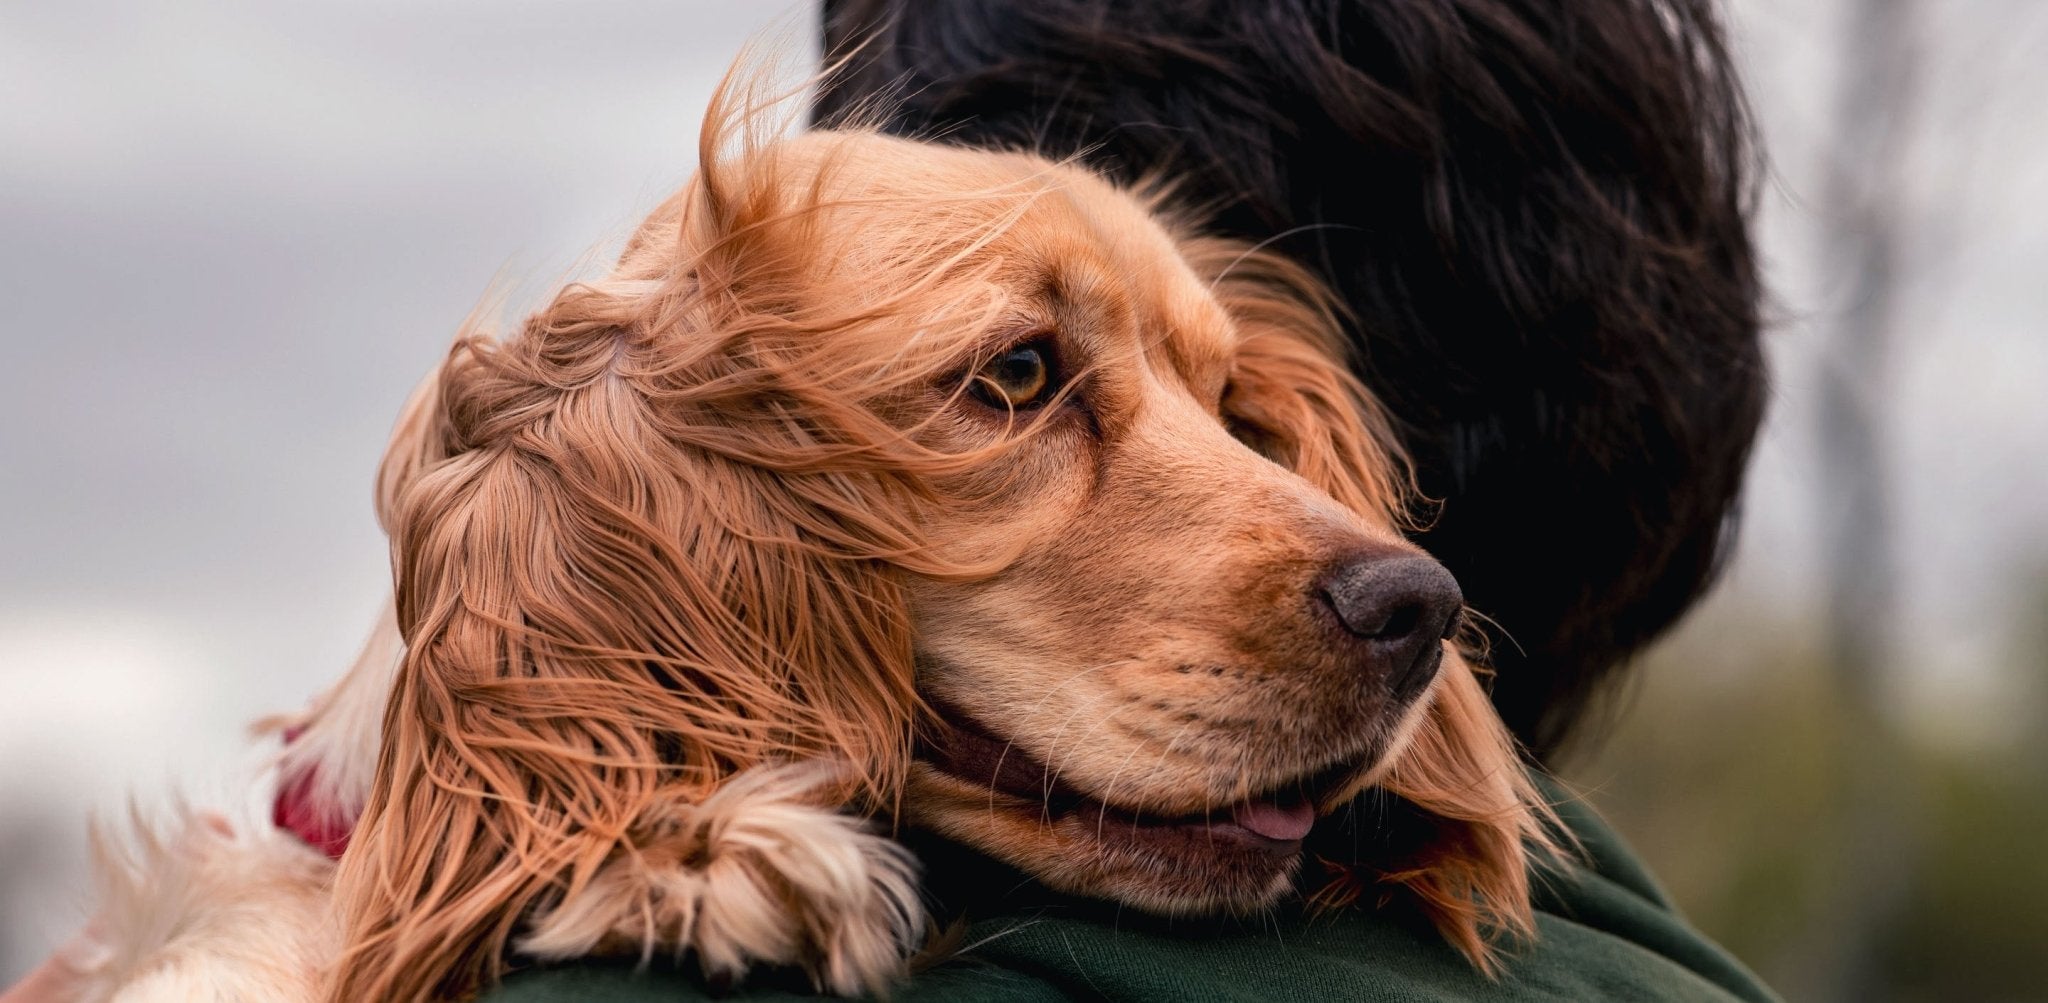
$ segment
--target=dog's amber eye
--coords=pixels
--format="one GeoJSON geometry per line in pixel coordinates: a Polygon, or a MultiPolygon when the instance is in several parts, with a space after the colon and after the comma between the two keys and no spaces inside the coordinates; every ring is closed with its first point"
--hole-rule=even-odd
{"type": "Polygon", "coordinates": [[[1042,404],[1056,388],[1052,376],[1052,351],[1046,338],[1014,346],[996,356],[975,373],[969,391],[979,400],[991,407],[1001,409],[1024,409],[1042,404]]]}

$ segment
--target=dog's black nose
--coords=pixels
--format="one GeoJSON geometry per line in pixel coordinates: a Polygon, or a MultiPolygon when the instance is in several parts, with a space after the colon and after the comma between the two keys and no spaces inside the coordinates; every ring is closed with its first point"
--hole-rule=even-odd
{"type": "Polygon", "coordinates": [[[1403,703],[1420,693],[1434,678],[1441,661],[1442,641],[1456,631],[1462,603],[1461,587],[1447,569],[1432,559],[1420,556],[1376,557],[1349,560],[1332,568],[1321,580],[1318,593],[1347,633],[1364,643],[1373,674],[1384,679],[1394,701],[1403,703]]]}

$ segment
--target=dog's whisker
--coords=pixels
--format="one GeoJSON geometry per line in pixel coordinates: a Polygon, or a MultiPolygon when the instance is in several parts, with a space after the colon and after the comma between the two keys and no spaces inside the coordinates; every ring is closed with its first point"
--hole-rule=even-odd
{"type": "MultiPolygon", "coordinates": [[[[1096,830],[1099,839],[1106,821],[1106,815],[1113,800],[1117,787],[1130,763],[1144,749],[1143,744],[1134,744],[1132,750],[1126,755],[1104,788],[1103,792],[1098,798],[1102,806],[1098,812],[1096,830]]],[[[1162,752],[1157,765],[1163,765],[1166,756],[1162,752]]],[[[1178,734],[1183,733],[1192,725],[1183,725],[1178,734]]],[[[1127,705],[1113,714],[1129,708],[1127,705]]]]}
{"type": "MultiPolygon", "coordinates": [[[[1066,743],[1063,748],[1061,741],[1069,724],[1076,718],[1103,700],[1113,697],[1114,693],[1106,691],[1096,695],[1064,717],[1049,743],[1043,776],[1043,794],[1049,800],[1053,791],[1058,785],[1071,750],[1077,743],[1066,743]]],[[[1084,740],[1105,724],[1114,713],[1095,719],[1079,738],[1084,740]]]]}
{"type": "MultiPolygon", "coordinates": [[[[990,774],[991,781],[986,809],[992,817],[999,810],[996,801],[999,791],[992,779],[1001,775],[1002,768],[1016,745],[1016,739],[1012,737],[1006,740],[996,759],[994,767],[990,774]]],[[[1104,663],[1076,673],[1056,686],[1031,706],[1034,712],[1040,708],[1062,688],[1089,674],[1121,664],[1125,664],[1130,660],[1118,660],[1104,663]]],[[[1053,771],[1049,764],[1042,779],[1041,806],[1041,822],[1049,825],[1051,821],[1048,804],[1054,784],[1053,771]]],[[[1075,716],[1089,709],[1093,703],[1110,694],[1104,693],[1075,709],[1062,721],[1061,730],[1075,716]]]]}
{"type": "Polygon", "coordinates": [[[1061,691],[1070,686],[1095,673],[1124,665],[1141,664],[1141,660],[1130,658],[1121,658],[1097,664],[1075,672],[1058,682],[1032,704],[1027,714],[1033,715],[1052,699],[1060,695],[1061,691]]]}
{"type": "MultiPolygon", "coordinates": [[[[1102,701],[1117,696],[1113,690],[1107,689],[1090,697],[1081,704],[1071,709],[1054,730],[1047,744],[1047,794],[1059,773],[1062,764],[1055,759],[1067,728],[1077,716],[1089,710],[1102,701]]],[[[1058,689],[1070,684],[1091,673],[1126,664],[1138,664],[1136,659],[1119,659],[1099,665],[1071,677],[1055,687],[1055,692],[1050,692],[1032,705],[1034,713],[1055,695],[1058,689]]],[[[1102,723],[1099,719],[1092,727],[1100,727],[1102,723]]]]}
{"type": "Polygon", "coordinates": [[[1242,263],[1276,242],[1301,233],[1325,230],[1358,230],[1356,226],[1332,223],[1313,223],[1295,226],[1274,234],[1244,249],[1212,278],[1209,288],[1212,293],[1242,263]]]}

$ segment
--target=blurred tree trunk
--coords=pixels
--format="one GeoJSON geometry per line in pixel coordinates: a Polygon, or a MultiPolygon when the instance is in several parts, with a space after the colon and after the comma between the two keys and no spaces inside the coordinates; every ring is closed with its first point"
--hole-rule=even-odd
{"type": "Polygon", "coordinates": [[[1885,444],[1903,230],[1900,177],[1908,146],[1907,118],[1916,87],[1915,0],[1854,0],[1848,5],[1829,171],[1821,204],[1826,226],[1821,262],[1837,307],[1824,313],[1817,435],[1822,474],[1821,515],[1829,593],[1826,630],[1834,682],[1848,726],[1841,756],[1843,841],[1798,953],[1805,984],[1783,987],[1792,999],[1863,1001],[1883,998],[1881,942],[1905,904],[1912,884],[1917,805],[1910,766],[1886,705],[1897,673],[1898,576],[1905,570],[1897,552],[1885,444]]]}

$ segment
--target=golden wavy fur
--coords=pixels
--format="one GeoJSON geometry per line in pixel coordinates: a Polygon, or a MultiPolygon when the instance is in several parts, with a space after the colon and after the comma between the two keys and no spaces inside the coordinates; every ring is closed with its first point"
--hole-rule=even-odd
{"type": "Polygon", "coordinates": [[[1326,905],[1374,894],[1405,896],[1479,966],[1492,967],[1497,936],[1530,933],[1526,854],[1548,845],[1542,808],[1460,648],[1444,640],[1443,668],[1415,694],[1392,692],[1330,616],[1318,577],[1344,562],[1420,557],[1401,537],[1407,478],[1381,415],[1341,364],[1329,299],[1298,267],[1241,245],[1198,237],[1153,218],[1147,201],[1082,171],[1027,155],[942,149],[855,130],[733,142],[753,113],[728,90],[706,123],[698,178],[648,217],[608,277],[571,286],[505,338],[467,334],[407,409],[380,477],[380,510],[392,537],[401,658],[372,653],[315,711],[286,771],[316,763],[330,811],[362,814],[332,887],[344,944],[319,993],[330,1001],[459,997],[492,983],[519,957],[692,954],[709,975],[734,979],[756,964],[798,965],[834,993],[883,992],[921,939],[912,863],[885,832],[900,823],[933,828],[1064,889],[1166,912],[1256,911],[1286,892],[1301,861],[1234,828],[1242,853],[1189,849],[1227,815],[1307,798],[1323,813],[1375,785],[1424,812],[1434,837],[1405,860],[1333,861],[1326,905]],[[928,751],[969,728],[995,736],[1005,755],[984,775],[928,751]],[[998,782],[1011,752],[1049,785],[1036,800],[998,782]],[[375,770],[366,769],[365,706],[384,706],[375,770]],[[1101,811],[1053,808],[1052,784],[1101,811]],[[1111,810],[1144,839],[1105,831],[1111,810]]]}
{"type": "MultiPolygon", "coordinates": [[[[1019,817],[986,832],[948,802],[964,781],[912,763],[923,688],[1049,753],[1051,706],[1039,718],[1000,720],[1020,703],[986,696],[1060,689],[1080,650],[1160,633],[1172,619],[1091,613],[1082,597],[1144,586],[1225,614],[1213,640],[1242,639],[1269,610],[1229,590],[1262,573],[1287,604],[1321,555],[1365,546],[1400,552],[1401,474],[1378,416],[1337,362],[1327,303],[1297,268],[1233,244],[1170,236],[1134,199],[1081,172],[1021,155],[944,150],[859,132],[818,133],[723,154],[727,130],[714,112],[696,181],[649,217],[610,277],[570,287],[508,339],[465,338],[429,390],[387,476],[405,657],[391,693],[379,772],[337,886],[349,946],[328,992],[332,1000],[462,994],[496,978],[516,947],[532,952],[692,950],[715,975],[764,961],[803,965],[835,992],[881,991],[919,929],[903,862],[882,843],[851,846],[836,874],[787,844],[715,842],[717,820],[682,821],[765,767],[816,762],[835,772],[812,788],[783,784],[778,803],[930,824],[1065,886],[1168,910],[1260,907],[1286,875],[1225,901],[1183,902],[1108,863],[1073,877],[1074,843],[1019,817]],[[1003,351],[1034,338],[1056,340],[1068,372],[1045,406],[999,414],[974,399],[974,376],[1003,351]],[[1159,519],[1161,493],[1185,510],[1159,519]]],[[[1444,821],[1442,841],[1383,880],[1408,891],[1475,962],[1488,963],[1488,930],[1528,930],[1524,846],[1540,839],[1534,799],[1471,674],[1456,663],[1418,708],[1380,707],[1379,743],[1330,803],[1376,781],[1444,821]]],[[[1302,744],[1220,770],[1208,760],[1098,776],[1133,811],[1206,812],[1333,756],[1368,752],[1329,720],[1302,744]]],[[[1138,674],[1196,656],[1184,650],[1155,657],[1138,674]]],[[[1111,741],[1093,747],[1126,763],[1139,753],[1111,741]]],[[[1089,764],[1066,762],[1066,778],[1089,780],[1089,764]]]]}

